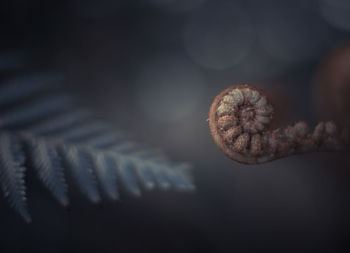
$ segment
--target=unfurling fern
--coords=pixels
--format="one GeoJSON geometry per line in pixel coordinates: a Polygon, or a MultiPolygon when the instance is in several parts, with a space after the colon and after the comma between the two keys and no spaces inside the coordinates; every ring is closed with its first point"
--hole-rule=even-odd
{"type": "Polygon", "coordinates": [[[175,164],[158,151],[147,148],[128,140],[124,136],[107,125],[93,118],[90,112],[77,106],[73,98],[65,93],[59,93],[56,86],[51,85],[55,79],[50,75],[39,75],[35,76],[26,76],[22,79],[17,78],[0,85],[0,184],[6,197],[15,210],[27,221],[32,220],[27,210],[25,180],[25,174],[28,164],[35,169],[37,176],[57,200],[63,205],[67,205],[69,201],[67,192],[66,171],[71,175],[81,192],[91,201],[95,203],[101,201],[100,188],[105,195],[113,200],[119,199],[119,181],[127,191],[136,196],[141,195],[141,189],[152,189],[156,187],[166,190],[172,187],[178,190],[194,190],[190,174],[190,167],[187,163],[175,164]]]}

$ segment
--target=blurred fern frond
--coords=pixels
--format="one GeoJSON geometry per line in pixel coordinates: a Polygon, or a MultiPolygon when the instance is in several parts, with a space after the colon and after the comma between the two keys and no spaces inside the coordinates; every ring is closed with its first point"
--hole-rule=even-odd
{"type": "Polygon", "coordinates": [[[186,163],[177,164],[171,161],[159,151],[148,148],[129,140],[125,135],[93,117],[92,113],[85,109],[79,107],[73,97],[59,91],[55,83],[60,78],[54,79],[52,74],[27,76],[10,80],[0,84],[0,184],[12,207],[27,221],[32,220],[27,210],[25,179],[25,173],[28,173],[27,168],[33,168],[37,176],[43,184],[62,205],[69,205],[67,174],[71,176],[80,191],[91,201],[95,203],[101,200],[101,192],[110,199],[115,200],[119,199],[121,186],[134,196],[140,196],[143,189],[148,190],[158,187],[165,190],[171,188],[178,190],[189,191],[194,189],[190,173],[191,166],[186,163]]]}

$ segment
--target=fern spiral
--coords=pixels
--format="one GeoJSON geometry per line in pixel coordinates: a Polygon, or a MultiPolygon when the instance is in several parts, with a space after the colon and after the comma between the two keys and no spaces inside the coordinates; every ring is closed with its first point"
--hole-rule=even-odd
{"type": "Polygon", "coordinates": [[[222,151],[230,158],[241,163],[250,164],[259,164],[295,154],[317,151],[332,151],[345,149],[349,142],[348,132],[345,128],[341,132],[332,121],[324,122],[320,122],[311,133],[308,126],[305,122],[300,121],[291,126],[283,127],[285,128],[270,129],[269,125],[273,118],[273,112],[274,110],[267,97],[262,91],[248,84],[240,84],[228,88],[223,91],[214,99],[209,112],[209,124],[211,133],[215,142],[222,151]]]}

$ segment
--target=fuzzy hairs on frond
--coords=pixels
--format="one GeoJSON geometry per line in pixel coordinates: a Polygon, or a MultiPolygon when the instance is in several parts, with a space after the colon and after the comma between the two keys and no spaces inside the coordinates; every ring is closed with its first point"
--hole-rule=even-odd
{"type": "Polygon", "coordinates": [[[156,188],[166,190],[171,188],[182,191],[190,191],[194,190],[191,174],[191,165],[184,163],[174,163],[158,150],[143,146],[130,140],[120,131],[115,130],[107,124],[94,118],[89,110],[79,107],[74,98],[70,95],[57,90],[57,82],[62,78],[55,78],[53,74],[38,74],[29,76],[17,77],[0,84],[0,183],[4,194],[14,209],[28,222],[32,219],[27,209],[25,176],[28,164],[34,168],[36,175],[59,203],[65,206],[69,204],[67,174],[69,173],[77,187],[87,199],[94,203],[100,202],[103,195],[115,201],[121,196],[119,190],[123,188],[132,195],[140,196],[143,190],[150,190],[156,188]]]}

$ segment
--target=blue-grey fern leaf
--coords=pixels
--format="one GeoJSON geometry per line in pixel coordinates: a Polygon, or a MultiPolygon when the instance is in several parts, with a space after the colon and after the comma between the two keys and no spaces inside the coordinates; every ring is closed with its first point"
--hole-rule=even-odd
{"type": "Polygon", "coordinates": [[[189,174],[190,168],[191,170],[191,165],[185,163],[183,164],[178,165],[176,169],[162,168],[169,173],[166,173],[166,174],[171,183],[179,190],[187,191],[191,191],[195,190],[195,186],[192,182],[191,175],[189,174]]]}
{"type": "Polygon", "coordinates": [[[141,182],[145,189],[150,190],[154,188],[155,188],[156,184],[156,179],[155,181],[154,175],[152,171],[149,167],[145,166],[135,166],[136,173],[140,182],[141,182]]]}
{"type": "MultiPolygon", "coordinates": [[[[101,201],[100,188],[111,200],[119,199],[120,188],[124,188],[134,196],[140,196],[143,189],[149,190],[157,187],[164,190],[172,189],[190,191],[194,189],[188,164],[175,164],[158,150],[130,141],[130,137],[114,129],[106,123],[96,120],[89,111],[76,106],[74,99],[69,95],[54,92],[49,86],[45,86],[45,75],[41,78],[29,78],[26,84],[25,79],[15,82],[12,87],[8,82],[0,86],[0,98],[4,98],[0,104],[0,178],[2,187],[11,204],[26,220],[30,220],[25,201],[24,164],[24,158],[29,160],[25,163],[32,166],[36,172],[38,177],[60,203],[64,205],[68,204],[67,190],[68,186],[65,179],[65,172],[69,173],[80,191],[91,201],[95,203],[101,201]],[[27,150],[18,145],[27,144],[27,150]]],[[[48,78],[47,83],[55,83],[48,78]]]]}
{"type": "Polygon", "coordinates": [[[97,186],[96,181],[96,177],[92,166],[92,162],[89,156],[88,151],[81,149],[79,149],[75,146],[61,145],[61,153],[72,173],[82,193],[86,195],[86,197],[92,201],[92,202],[96,203],[100,202],[101,198],[97,186]]]}
{"type": "Polygon", "coordinates": [[[119,199],[119,193],[117,185],[117,172],[116,165],[113,161],[113,159],[106,154],[102,152],[94,153],[96,152],[91,152],[90,154],[93,160],[94,165],[96,173],[98,180],[106,195],[113,200],[115,200],[119,199]]]}
{"type": "Polygon", "coordinates": [[[164,171],[159,167],[154,167],[153,166],[152,171],[155,176],[157,182],[160,188],[164,190],[168,190],[171,186],[171,182],[166,175],[166,172],[164,171]]]}
{"type": "Polygon", "coordinates": [[[24,176],[25,172],[24,161],[24,157],[22,153],[22,148],[20,145],[20,141],[17,136],[11,134],[3,131],[0,135],[0,176],[1,184],[4,194],[9,200],[14,209],[28,222],[30,222],[31,218],[27,210],[26,198],[25,193],[26,188],[25,187],[24,176]]]}
{"type": "Polygon", "coordinates": [[[47,141],[43,138],[35,138],[29,135],[23,137],[29,147],[30,159],[33,164],[33,166],[38,173],[38,177],[42,180],[44,184],[52,193],[57,200],[64,206],[68,205],[69,200],[67,194],[67,184],[64,176],[64,172],[62,163],[58,154],[56,145],[47,141]]]}
{"type": "Polygon", "coordinates": [[[116,164],[116,168],[121,178],[121,180],[127,191],[131,194],[135,196],[140,196],[141,194],[141,190],[137,181],[137,178],[132,166],[131,161],[126,159],[123,159],[123,157],[116,155],[113,156],[114,161],[116,164]]]}

